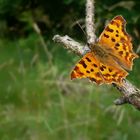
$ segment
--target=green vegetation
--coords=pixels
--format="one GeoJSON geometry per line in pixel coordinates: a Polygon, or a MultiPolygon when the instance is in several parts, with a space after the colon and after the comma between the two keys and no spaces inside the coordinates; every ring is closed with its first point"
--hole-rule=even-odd
{"type": "MultiPolygon", "coordinates": [[[[79,0],[54,0],[56,1],[48,0],[37,1],[13,0],[11,4],[11,0],[0,0],[0,27],[1,31],[0,36],[0,140],[82,140],[139,140],[140,136],[139,130],[140,126],[140,113],[131,106],[127,105],[116,107],[112,102],[121,95],[111,86],[107,85],[97,86],[91,83],[87,80],[79,80],[71,81],[69,77],[70,72],[75,63],[79,59],[74,54],[70,53],[58,44],[55,44],[52,40],[53,34],[67,34],[83,42],[87,40],[81,30],[76,23],[78,20],[83,27],[84,23],[85,0],[77,1],[79,0]],[[40,35],[37,29],[39,29],[41,33],[40,35]]],[[[121,14],[125,17],[128,22],[127,30],[133,36],[135,51],[139,43],[139,27],[140,22],[139,11],[140,2],[137,0],[130,1],[112,0],[98,0],[96,3],[96,12],[97,34],[98,34],[102,31],[106,19],[110,19],[116,15],[121,14]]],[[[140,87],[139,82],[140,81],[139,68],[140,63],[138,59],[135,62],[134,69],[127,78],[138,87],[140,87]]]]}

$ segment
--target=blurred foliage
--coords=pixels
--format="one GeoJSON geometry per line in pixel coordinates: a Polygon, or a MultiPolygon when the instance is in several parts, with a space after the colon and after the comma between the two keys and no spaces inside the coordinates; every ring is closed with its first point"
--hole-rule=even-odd
{"type": "MultiPolygon", "coordinates": [[[[113,101],[120,96],[114,88],[108,85],[97,86],[86,80],[82,80],[70,81],[69,74],[72,67],[78,59],[78,57],[64,49],[61,45],[52,42],[52,38],[55,34],[68,35],[82,42],[86,42],[86,38],[83,31],[85,27],[84,19],[85,17],[85,4],[86,0],[14,0],[0,0],[0,83],[0,140],[73,140],[139,140],[140,135],[139,131],[140,125],[140,113],[129,105],[119,107],[113,106],[113,101]]],[[[95,12],[96,34],[99,35],[107,22],[117,15],[123,15],[127,22],[127,30],[132,36],[135,49],[139,53],[140,21],[140,16],[139,12],[140,2],[139,0],[95,0],[95,6],[96,10],[95,12]]],[[[130,72],[128,79],[138,87],[140,88],[139,81],[140,81],[139,68],[140,63],[138,59],[135,61],[134,70],[130,72]]]]}
{"type": "MultiPolygon", "coordinates": [[[[4,37],[8,37],[13,38],[18,37],[27,37],[30,33],[34,32],[32,26],[33,22],[37,23],[43,35],[47,36],[48,37],[52,37],[56,32],[58,33],[65,34],[69,33],[70,35],[77,36],[77,38],[85,40],[85,37],[77,23],[78,22],[80,23],[83,28],[84,28],[85,5],[85,0],[49,0],[33,0],[35,1],[27,0],[15,0],[11,2],[10,0],[0,0],[0,26],[1,31],[0,35],[4,37]],[[79,33],[81,32],[82,34],[79,33]]],[[[138,45],[140,34],[140,28],[139,30],[140,24],[140,18],[139,13],[140,1],[138,0],[98,0],[95,5],[96,9],[95,14],[95,18],[97,30],[97,35],[99,35],[103,29],[105,24],[105,21],[108,20],[112,19],[114,16],[119,15],[123,15],[127,21],[128,22],[127,29],[131,34],[135,40],[135,45],[138,45]]]]}

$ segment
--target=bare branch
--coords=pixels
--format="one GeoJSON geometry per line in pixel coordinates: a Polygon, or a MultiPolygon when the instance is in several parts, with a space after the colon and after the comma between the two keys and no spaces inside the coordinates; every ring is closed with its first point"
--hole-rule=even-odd
{"type": "Polygon", "coordinates": [[[68,36],[66,35],[63,37],[62,37],[59,35],[55,35],[53,38],[53,39],[55,42],[63,44],[65,48],[77,54],[78,55],[83,55],[89,51],[90,51],[90,50],[87,45],[84,46],[74,40],[68,36]]]}
{"type": "Polygon", "coordinates": [[[127,79],[123,80],[123,86],[118,86],[114,84],[113,85],[123,94],[123,98],[122,96],[121,98],[116,100],[114,103],[117,105],[121,105],[127,103],[134,105],[136,108],[140,110],[140,89],[137,88],[133,85],[127,80],[125,80],[127,79]]]}
{"type": "Polygon", "coordinates": [[[86,7],[86,26],[87,40],[88,44],[90,44],[95,43],[96,37],[95,32],[94,17],[94,3],[93,5],[94,1],[95,0],[87,0],[86,7]]]}

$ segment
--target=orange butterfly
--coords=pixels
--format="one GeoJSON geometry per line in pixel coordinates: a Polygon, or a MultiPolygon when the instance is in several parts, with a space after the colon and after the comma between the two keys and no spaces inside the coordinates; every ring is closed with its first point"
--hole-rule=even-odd
{"type": "Polygon", "coordinates": [[[133,52],[132,47],[131,38],[127,33],[125,29],[125,25],[126,23],[125,19],[121,16],[116,16],[105,28],[103,32],[101,34],[98,40],[95,44],[90,45],[91,51],[87,53],[83,56],[83,57],[76,65],[71,74],[71,79],[78,78],[88,78],[92,81],[96,82],[98,84],[106,83],[109,84],[114,83],[118,84],[122,84],[122,79],[124,79],[128,74],[126,70],[131,70],[132,68],[133,63],[133,59],[138,57],[138,55],[133,52]]]}

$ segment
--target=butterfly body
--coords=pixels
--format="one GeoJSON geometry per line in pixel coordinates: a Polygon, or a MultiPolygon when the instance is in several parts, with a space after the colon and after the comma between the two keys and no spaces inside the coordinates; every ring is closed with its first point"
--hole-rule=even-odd
{"type": "Polygon", "coordinates": [[[78,78],[88,78],[92,81],[96,82],[98,84],[104,84],[102,83],[112,84],[110,83],[122,84],[122,79],[124,79],[128,74],[126,70],[130,70],[132,69],[133,61],[134,58],[139,57],[133,52],[132,47],[131,38],[127,33],[125,30],[125,23],[126,23],[123,17],[121,16],[116,16],[105,28],[101,35],[96,43],[90,45],[91,52],[86,53],[83,57],[76,65],[71,74],[71,79],[78,78]]]}
{"type": "Polygon", "coordinates": [[[100,58],[104,58],[103,59],[107,58],[108,54],[107,50],[103,49],[105,48],[100,45],[101,44],[96,43],[93,45],[91,45],[90,49],[91,47],[91,52],[95,53],[93,54],[100,58]]]}

